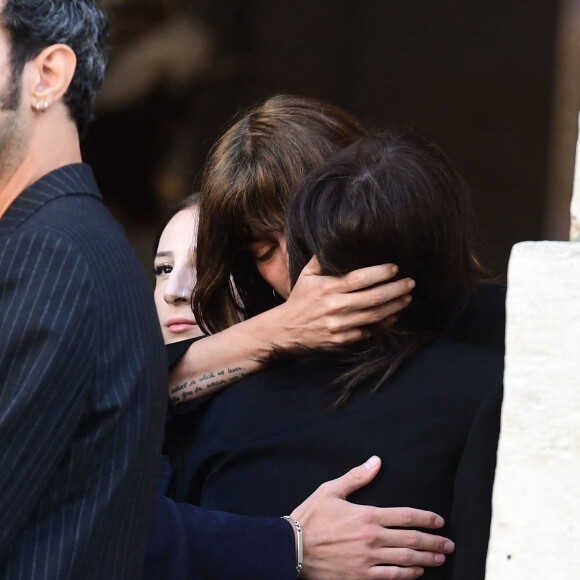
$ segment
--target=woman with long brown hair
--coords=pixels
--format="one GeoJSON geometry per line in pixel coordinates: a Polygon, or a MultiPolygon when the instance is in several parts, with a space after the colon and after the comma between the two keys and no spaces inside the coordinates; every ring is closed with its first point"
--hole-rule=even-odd
{"type": "Polygon", "coordinates": [[[447,158],[434,144],[416,135],[383,134],[362,138],[313,171],[293,195],[287,215],[288,284],[294,283],[312,255],[317,256],[323,275],[340,276],[350,271],[387,262],[399,263],[400,274],[418,281],[414,299],[391,327],[379,322],[369,326],[366,337],[354,345],[277,350],[270,370],[247,377],[234,388],[222,391],[183,419],[192,431],[172,443],[176,464],[175,497],[207,508],[249,515],[288,512],[308,530],[310,526],[308,510],[293,507],[317,486],[373,452],[383,458],[383,469],[373,483],[352,495],[355,502],[380,506],[417,506],[441,514],[449,524],[445,530],[456,543],[456,551],[449,564],[425,570],[425,578],[482,580],[484,576],[502,392],[503,355],[500,351],[461,344],[449,338],[460,314],[484,275],[474,256],[472,214],[466,186],[447,158]]]}
{"type": "MultiPolygon", "coordinates": [[[[202,174],[197,259],[198,278],[193,303],[196,321],[209,337],[194,344],[172,371],[169,394],[177,404],[226,386],[261,367],[260,361],[275,348],[288,348],[298,344],[314,347],[324,344],[342,344],[362,339],[367,324],[380,320],[393,321],[391,317],[408,304],[414,283],[410,278],[384,284],[397,272],[396,265],[386,264],[360,270],[337,277],[320,276],[315,259],[306,266],[291,293],[287,281],[287,267],[283,236],[286,210],[293,191],[309,171],[364,134],[366,130],[359,121],[338,107],[317,100],[281,94],[266,100],[241,116],[224,134],[212,149],[202,174]],[[286,281],[277,282],[281,272],[286,281]]],[[[185,343],[175,346],[176,358],[189,345],[185,343]]]]}

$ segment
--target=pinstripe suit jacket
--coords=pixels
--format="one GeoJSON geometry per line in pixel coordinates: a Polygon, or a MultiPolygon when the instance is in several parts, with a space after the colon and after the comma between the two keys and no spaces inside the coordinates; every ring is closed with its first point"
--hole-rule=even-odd
{"type": "Polygon", "coordinates": [[[0,222],[0,579],[108,579],[128,580],[141,577],[146,538],[155,488],[166,403],[166,360],[149,284],[122,231],[104,207],[90,168],[80,163],[51,172],[20,194],[0,222]]]}

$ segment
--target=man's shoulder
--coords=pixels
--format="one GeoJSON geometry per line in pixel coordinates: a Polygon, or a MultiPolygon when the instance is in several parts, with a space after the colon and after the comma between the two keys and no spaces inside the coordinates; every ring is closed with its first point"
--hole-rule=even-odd
{"type": "Polygon", "coordinates": [[[58,255],[60,264],[59,269],[69,272],[75,279],[81,276],[85,277],[85,283],[96,284],[100,292],[107,293],[107,289],[130,284],[149,287],[144,271],[122,228],[103,204],[91,170],[85,165],[80,164],[62,168],[44,177],[23,192],[1,221],[10,220],[8,224],[2,223],[0,234],[2,241],[1,256],[8,261],[10,253],[25,268],[36,267],[45,276],[51,276],[42,265],[50,258],[58,255]]]}
{"type": "Polygon", "coordinates": [[[5,233],[3,243],[25,247],[29,244],[39,254],[56,251],[57,246],[62,251],[72,251],[92,266],[99,257],[104,258],[108,253],[121,254],[128,260],[133,261],[133,251],[121,227],[97,198],[89,195],[78,194],[55,197],[39,208],[16,228],[5,233]]]}
{"type": "Polygon", "coordinates": [[[43,205],[22,227],[36,228],[41,227],[59,232],[64,236],[79,237],[78,241],[89,244],[97,240],[101,243],[116,236],[124,237],[123,230],[104,205],[100,199],[88,193],[79,192],[55,197],[43,205]]]}
{"type": "Polygon", "coordinates": [[[95,251],[102,253],[108,251],[131,253],[130,245],[122,228],[103,203],[98,187],[90,167],[84,164],[77,164],[64,167],[48,174],[26,189],[10,209],[6,218],[13,220],[9,227],[2,228],[3,234],[26,235],[30,231],[43,231],[53,239],[58,238],[75,246],[80,253],[95,251]]]}
{"type": "Polygon", "coordinates": [[[0,221],[0,236],[27,235],[28,231],[43,229],[63,238],[69,237],[71,241],[76,238],[76,243],[91,243],[91,240],[101,243],[113,237],[123,236],[122,230],[103,204],[99,189],[91,169],[88,165],[80,163],[58,168],[39,179],[24,190],[13,203],[0,221]]]}

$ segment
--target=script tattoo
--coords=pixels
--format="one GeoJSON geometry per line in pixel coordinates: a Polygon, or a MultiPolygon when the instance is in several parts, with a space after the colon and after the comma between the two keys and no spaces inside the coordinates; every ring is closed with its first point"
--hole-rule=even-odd
{"type": "Polygon", "coordinates": [[[246,373],[244,368],[239,366],[234,366],[219,370],[209,372],[202,375],[195,379],[181,383],[170,388],[170,400],[175,404],[185,401],[196,396],[203,396],[203,392],[215,389],[217,387],[222,387],[235,382],[247,376],[250,373],[246,373]]]}
{"type": "Polygon", "coordinates": [[[170,394],[173,395],[178,392],[188,387],[194,386],[196,385],[196,381],[194,380],[189,381],[191,382],[186,382],[173,387],[170,390],[170,394]]]}

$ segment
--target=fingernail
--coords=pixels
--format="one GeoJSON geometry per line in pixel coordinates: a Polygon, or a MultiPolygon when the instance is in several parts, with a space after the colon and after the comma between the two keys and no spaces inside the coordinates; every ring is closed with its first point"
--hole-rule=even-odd
{"type": "Polygon", "coordinates": [[[409,289],[413,289],[415,286],[415,281],[411,279],[411,280],[408,281],[407,286],[409,289]]]}
{"type": "Polygon", "coordinates": [[[379,463],[380,461],[378,456],[373,456],[367,460],[364,464],[364,467],[370,470],[374,469],[379,463]]]}
{"type": "Polygon", "coordinates": [[[443,518],[437,515],[434,521],[434,525],[437,527],[442,527],[444,524],[445,523],[443,518]]]}
{"type": "Polygon", "coordinates": [[[444,545],[444,549],[445,553],[450,553],[454,551],[455,545],[452,541],[447,540],[444,545]]]}
{"type": "Polygon", "coordinates": [[[391,269],[392,275],[396,275],[398,273],[399,269],[397,265],[393,265],[391,269]]]}
{"type": "Polygon", "coordinates": [[[434,559],[435,563],[438,564],[443,564],[445,560],[445,556],[442,554],[435,554],[434,559]]]}

